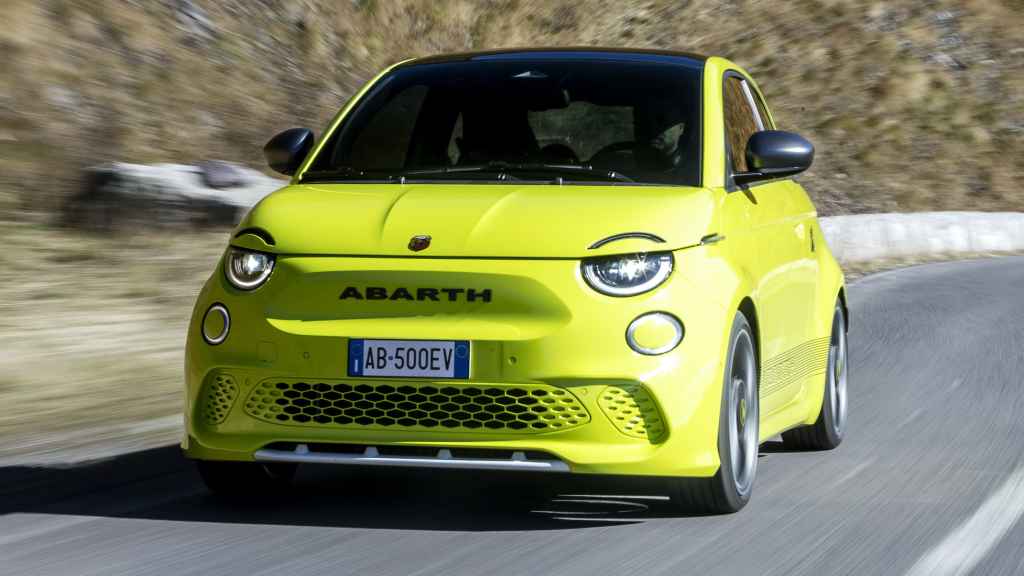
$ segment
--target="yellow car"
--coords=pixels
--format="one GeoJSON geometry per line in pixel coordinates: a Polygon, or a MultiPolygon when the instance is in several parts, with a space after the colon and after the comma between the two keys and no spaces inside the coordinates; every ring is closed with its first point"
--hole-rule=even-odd
{"type": "Polygon", "coordinates": [[[807,193],[791,177],[809,168],[815,151],[809,141],[777,129],[756,83],[744,70],[723,58],[662,51],[577,48],[491,51],[403,61],[381,73],[345,106],[318,140],[305,128],[279,133],[264,149],[271,168],[291,176],[290,185],[266,197],[239,223],[220,264],[199,295],[187,337],[185,449],[214,493],[233,495],[283,488],[299,463],[664,477],[681,510],[736,512],[750,499],[760,442],[780,434],[790,448],[831,449],[842,441],[846,419],[846,311],[843,274],[829,251],[807,193]]]}

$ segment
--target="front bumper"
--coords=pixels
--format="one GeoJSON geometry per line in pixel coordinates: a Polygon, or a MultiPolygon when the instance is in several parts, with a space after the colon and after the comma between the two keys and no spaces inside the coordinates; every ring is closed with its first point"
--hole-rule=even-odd
{"type": "MultiPolygon", "coordinates": [[[[638,297],[616,298],[596,294],[580,278],[577,261],[394,259],[319,257],[279,257],[272,280],[254,293],[239,293],[227,284],[218,270],[202,290],[192,317],[186,352],[186,454],[194,459],[253,460],[276,444],[422,447],[436,456],[441,450],[492,449],[512,454],[538,452],[550,455],[574,473],[683,476],[710,476],[718,469],[717,429],[721,395],[722,352],[732,314],[691,275],[703,248],[676,252],[677,270],[661,288],[638,297]],[[470,339],[472,355],[469,381],[438,381],[347,378],[347,338],[470,339]],[[483,286],[494,291],[491,302],[343,302],[337,297],[345,285],[370,283],[392,286],[483,286]],[[644,356],[628,348],[624,330],[635,317],[651,311],[669,311],[683,321],[687,335],[676,349],[658,356],[644,356]],[[231,312],[232,331],[221,345],[211,346],[200,337],[201,316],[214,302],[224,304],[231,312]]],[[[374,464],[366,458],[333,458],[338,463],[374,464]]]]}

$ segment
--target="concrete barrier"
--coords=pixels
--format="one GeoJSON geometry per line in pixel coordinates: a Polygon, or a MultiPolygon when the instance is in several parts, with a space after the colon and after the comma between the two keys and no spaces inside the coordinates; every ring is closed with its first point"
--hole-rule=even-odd
{"type": "Polygon", "coordinates": [[[921,213],[895,213],[833,216],[821,218],[821,226],[832,251],[841,262],[851,262],[990,252],[1024,251],[1024,213],[1007,212],[997,213],[973,212],[925,212],[921,213]]]}
{"type": "Polygon", "coordinates": [[[266,195],[287,184],[287,180],[272,178],[252,169],[223,162],[206,162],[199,165],[164,164],[146,165],[123,163],[111,163],[88,169],[85,187],[64,206],[64,220],[66,224],[96,229],[104,229],[190,223],[195,224],[234,225],[252,206],[266,195]]]}

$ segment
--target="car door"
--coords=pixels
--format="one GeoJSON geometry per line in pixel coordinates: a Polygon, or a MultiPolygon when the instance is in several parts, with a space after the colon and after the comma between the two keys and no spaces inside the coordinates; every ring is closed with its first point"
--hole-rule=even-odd
{"type": "Polygon", "coordinates": [[[809,344],[816,263],[811,257],[811,227],[807,215],[802,213],[799,195],[803,193],[793,181],[785,179],[765,181],[740,188],[732,184],[732,174],[747,171],[745,152],[747,140],[754,132],[774,128],[758,92],[749,80],[738,72],[728,72],[724,78],[723,107],[725,118],[728,174],[727,183],[731,188],[730,201],[745,203],[751,248],[757,255],[752,271],[756,285],[761,348],[761,407],[765,415],[777,411],[797,398],[803,383],[809,344]]]}

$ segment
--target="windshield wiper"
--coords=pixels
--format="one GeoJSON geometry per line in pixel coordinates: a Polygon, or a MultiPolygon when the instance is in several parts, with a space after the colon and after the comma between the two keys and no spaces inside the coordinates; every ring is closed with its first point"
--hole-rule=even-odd
{"type": "Polygon", "coordinates": [[[388,171],[374,170],[362,170],[350,167],[339,167],[327,170],[306,171],[301,180],[305,182],[348,180],[377,180],[389,182],[397,182],[409,178],[466,174],[473,173],[495,173],[500,181],[514,173],[533,172],[572,175],[585,174],[609,181],[634,182],[630,177],[613,170],[597,168],[590,165],[531,163],[511,163],[499,161],[493,161],[484,164],[435,168],[403,171],[398,175],[388,171]]]}
{"type": "Polygon", "coordinates": [[[307,171],[302,175],[301,182],[307,182],[345,180],[380,180],[389,182],[396,180],[396,176],[386,171],[365,170],[361,170],[350,167],[338,167],[333,169],[325,170],[307,171]]]}
{"type": "Polygon", "coordinates": [[[482,164],[407,171],[403,172],[403,176],[408,177],[447,175],[456,175],[466,173],[494,172],[500,175],[521,172],[538,172],[574,175],[585,174],[612,181],[634,182],[634,180],[623,174],[612,170],[596,168],[591,165],[528,163],[512,163],[495,161],[482,164]]]}

